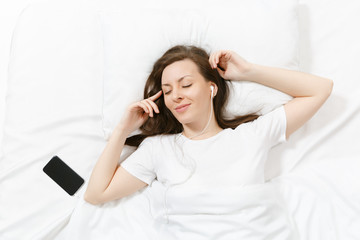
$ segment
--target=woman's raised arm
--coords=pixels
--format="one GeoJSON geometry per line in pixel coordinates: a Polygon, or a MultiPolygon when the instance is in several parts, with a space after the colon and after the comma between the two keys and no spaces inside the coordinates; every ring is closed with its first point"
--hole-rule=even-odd
{"type": "Polygon", "coordinates": [[[329,79],[301,72],[278,68],[263,66],[255,64],[254,63],[247,73],[244,79],[265,85],[281,91],[295,97],[293,99],[284,105],[287,120],[286,137],[287,138],[309,120],[320,108],[331,94],[333,86],[333,81],[329,79]]]}
{"type": "Polygon", "coordinates": [[[120,166],[118,164],[127,136],[147,121],[149,117],[153,117],[154,112],[159,113],[159,110],[157,106],[153,101],[159,97],[162,93],[160,90],[159,92],[147,99],[134,103],[130,105],[119,123],[114,130],[109,141],[95,166],[91,175],[88,186],[84,195],[84,200],[92,204],[100,204],[127,196],[139,190],[148,184],[133,176],[120,166]]]}
{"type": "Polygon", "coordinates": [[[284,105],[287,120],[286,139],[313,116],[325,102],[332,92],[333,84],[332,80],[307,73],[279,68],[264,66],[248,62],[232,51],[222,50],[211,54],[209,61],[212,67],[221,67],[222,69],[217,68],[218,72],[224,79],[255,82],[281,91],[294,97],[295,98],[284,105]],[[228,79],[229,75],[234,79],[228,79]]]}

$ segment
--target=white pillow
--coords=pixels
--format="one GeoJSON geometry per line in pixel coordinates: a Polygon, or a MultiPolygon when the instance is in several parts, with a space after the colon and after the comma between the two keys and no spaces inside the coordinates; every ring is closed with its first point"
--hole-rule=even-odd
{"type": "MultiPolygon", "coordinates": [[[[118,123],[127,106],[131,103],[142,99],[145,83],[155,61],[162,56],[165,51],[177,44],[192,44],[204,48],[208,53],[220,49],[231,49],[249,61],[259,64],[298,70],[298,35],[297,0],[249,0],[233,1],[199,1],[177,8],[159,4],[152,7],[128,7],[116,12],[99,12],[100,21],[102,29],[104,48],[104,88],[103,123],[104,137],[108,140],[114,128],[118,123]]],[[[226,109],[226,116],[242,115],[256,111],[263,115],[290,100],[290,96],[274,89],[259,84],[248,82],[232,82],[228,105],[226,109]]]]}

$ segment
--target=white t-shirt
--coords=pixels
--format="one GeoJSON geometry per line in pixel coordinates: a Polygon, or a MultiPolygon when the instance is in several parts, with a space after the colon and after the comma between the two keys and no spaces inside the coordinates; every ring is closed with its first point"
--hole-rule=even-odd
{"type": "MultiPolygon", "coordinates": [[[[134,176],[147,183],[151,187],[155,182],[158,199],[153,199],[153,208],[155,219],[165,224],[165,214],[168,218],[173,229],[169,232],[179,239],[211,239],[206,237],[198,238],[193,235],[184,235],[185,233],[196,232],[195,225],[188,220],[176,217],[176,212],[190,215],[200,209],[205,200],[210,207],[203,211],[210,211],[203,216],[209,217],[213,203],[214,209],[223,200],[213,197],[203,198],[208,192],[212,194],[221,189],[240,188],[251,186],[256,186],[264,183],[264,168],[268,153],[273,146],[286,141],[286,117],[284,107],[282,106],[262,116],[251,122],[243,123],[234,129],[228,128],[209,138],[201,140],[192,140],[181,134],[161,135],[146,138],[139,146],[137,150],[121,163],[122,167],[134,176]],[[163,196],[167,190],[167,201],[165,210],[163,196]],[[196,170],[186,182],[179,185],[174,184],[184,182],[190,175],[191,170],[196,170]],[[196,204],[196,199],[202,199],[198,206],[196,204]]],[[[224,197],[224,204],[231,208],[231,203],[227,203],[229,198],[224,197]]],[[[226,194],[223,192],[217,194],[226,194]]]]}

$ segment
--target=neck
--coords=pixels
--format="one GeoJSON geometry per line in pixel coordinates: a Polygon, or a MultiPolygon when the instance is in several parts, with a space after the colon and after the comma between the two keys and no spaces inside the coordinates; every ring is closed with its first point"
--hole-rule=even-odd
{"type": "Polygon", "coordinates": [[[216,128],[212,129],[208,129],[203,132],[204,133],[199,133],[193,132],[189,134],[184,132],[182,134],[188,138],[190,139],[197,140],[201,140],[209,138],[215,135],[221,131],[224,130],[218,126],[216,128]]]}
{"type": "Polygon", "coordinates": [[[184,130],[182,134],[190,139],[198,139],[198,140],[207,138],[214,135],[210,135],[216,132],[215,134],[222,130],[217,123],[214,115],[213,108],[213,102],[211,98],[210,109],[210,113],[207,121],[205,126],[204,127],[204,123],[195,123],[188,125],[183,125],[184,130]],[[199,129],[198,125],[203,126],[201,130],[197,130],[199,129]]]}
{"type": "Polygon", "coordinates": [[[214,115],[212,114],[209,119],[206,123],[202,122],[203,123],[196,125],[198,126],[188,125],[184,125],[184,130],[182,134],[188,138],[191,139],[196,139],[198,140],[205,139],[214,135],[223,130],[218,124],[215,119],[214,115]],[[203,127],[199,127],[199,125],[201,126],[203,127]]]}

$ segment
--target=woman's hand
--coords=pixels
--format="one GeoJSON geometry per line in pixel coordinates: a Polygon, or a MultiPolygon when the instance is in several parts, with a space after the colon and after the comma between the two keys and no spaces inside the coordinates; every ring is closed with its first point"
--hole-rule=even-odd
{"type": "Polygon", "coordinates": [[[249,71],[251,67],[251,63],[247,61],[240,56],[236,53],[232,51],[228,50],[220,50],[211,54],[209,58],[209,62],[212,68],[216,68],[219,73],[221,77],[227,80],[234,80],[236,81],[245,80],[245,74],[249,71]]]}
{"type": "Polygon", "coordinates": [[[125,131],[129,134],[137,129],[141,126],[148,120],[149,116],[152,117],[154,116],[154,111],[159,114],[159,111],[158,106],[153,102],[162,95],[162,90],[159,91],[159,92],[152,96],[148,98],[138,102],[133,103],[127,107],[127,108],[121,120],[118,125],[118,127],[125,131]]]}

